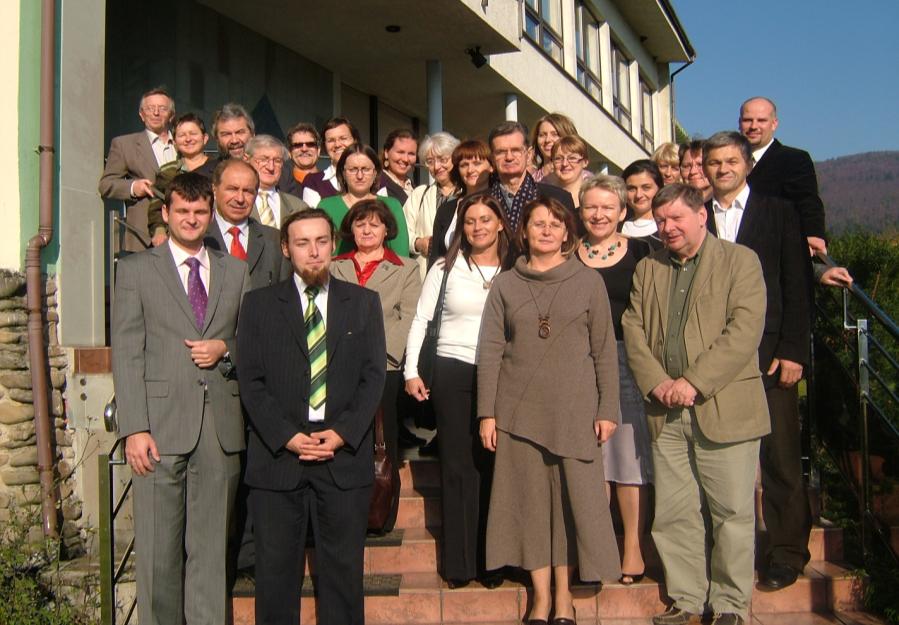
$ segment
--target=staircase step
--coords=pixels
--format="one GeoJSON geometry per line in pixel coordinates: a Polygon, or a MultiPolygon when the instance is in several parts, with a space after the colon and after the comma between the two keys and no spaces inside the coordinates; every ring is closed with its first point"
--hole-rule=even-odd
{"type": "MultiPolygon", "coordinates": [[[[431,625],[457,623],[493,623],[518,622],[526,615],[528,604],[528,589],[522,584],[508,580],[498,588],[489,590],[474,582],[465,588],[449,589],[436,573],[405,573],[402,577],[397,596],[366,596],[366,622],[370,625],[431,625]]],[[[811,563],[793,586],[776,592],[765,592],[757,587],[753,595],[752,612],[754,619],[774,625],[773,616],[787,612],[809,612],[828,613],[834,610],[852,612],[860,609],[862,580],[853,576],[848,569],[833,563],[817,561],[811,563]]],[[[584,623],[608,625],[610,619],[646,619],[665,609],[666,599],[664,585],[658,581],[659,572],[651,571],[643,581],[632,586],[610,583],[600,588],[595,585],[578,585],[573,590],[579,623],[584,623]]],[[[249,625],[253,623],[253,598],[249,596],[234,597],[235,625],[249,625]]],[[[314,597],[305,598],[301,601],[302,623],[314,623],[314,597]]]]}
{"type": "Polygon", "coordinates": [[[406,488],[401,489],[399,506],[396,523],[396,528],[433,528],[442,525],[441,515],[440,494],[439,488],[431,487],[416,487],[416,489],[406,488]]]}

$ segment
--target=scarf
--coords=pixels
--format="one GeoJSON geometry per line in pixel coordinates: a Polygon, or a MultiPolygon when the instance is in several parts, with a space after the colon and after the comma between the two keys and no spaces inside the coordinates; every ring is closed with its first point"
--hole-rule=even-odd
{"type": "Polygon", "coordinates": [[[523,181],[512,201],[510,206],[506,200],[508,193],[503,187],[498,176],[494,176],[490,186],[490,194],[499,201],[506,211],[506,216],[513,231],[517,231],[523,208],[527,203],[537,198],[538,194],[538,187],[530,173],[526,173],[523,181]]]}

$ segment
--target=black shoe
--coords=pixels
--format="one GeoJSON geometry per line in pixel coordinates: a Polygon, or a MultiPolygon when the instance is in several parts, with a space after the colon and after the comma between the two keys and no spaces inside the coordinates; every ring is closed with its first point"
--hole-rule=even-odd
{"type": "Polygon", "coordinates": [[[711,625],[744,625],[744,619],[739,615],[735,613],[715,613],[711,625]]]}
{"type": "Polygon", "coordinates": [[[691,613],[680,609],[672,605],[665,612],[652,617],[652,621],[653,625],[700,625],[700,615],[691,613]]]}
{"type": "Polygon", "coordinates": [[[418,447],[425,445],[427,441],[415,435],[405,427],[399,428],[398,437],[398,443],[400,447],[406,449],[418,447]]]}
{"type": "Polygon", "coordinates": [[[486,573],[478,577],[478,580],[481,585],[488,589],[494,589],[502,585],[504,579],[501,573],[495,572],[486,573]]]}
{"type": "Polygon", "coordinates": [[[439,449],[438,444],[437,435],[435,435],[430,442],[424,445],[419,448],[419,456],[426,456],[435,457],[439,455],[439,449]]]}
{"type": "Polygon", "coordinates": [[[773,563],[769,565],[762,578],[761,583],[765,586],[771,589],[777,590],[785,588],[795,583],[800,572],[787,564],[773,563]]]}
{"type": "Polygon", "coordinates": [[[471,580],[451,579],[446,580],[448,588],[453,589],[461,588],[465,587],[469,584],[471,580]]]}

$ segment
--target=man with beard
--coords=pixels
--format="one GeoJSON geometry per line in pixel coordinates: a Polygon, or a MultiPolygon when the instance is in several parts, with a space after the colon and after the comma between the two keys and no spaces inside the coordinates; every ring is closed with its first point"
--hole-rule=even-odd
{"type": "Polygon", "coordinates": [[[364,624],[363,579],[363,555],[373,471],[372,422],[385,382],[386,349],[381,308],[376,292],[329,277],[329,267],[335,243],[335,227],[323,210],[314,209],[290,214],[281,227],[281,251],[292,262],[293,277],[277,285],[253,291],[244,299],[238,331],[240,355],[238,375],[242,397],[251,424],[245,480],[250,488],[249,506],[254,522],[256,549],[256,623],[295,625],[299,620],[307,519],[312,509],[316,549],[318,623],[325,625],[364,624]]]}
{"type": "Polygon", "coordinates": [[[251,117],[244,107],[235,103],[226,103],[220,110],[215,113],[213,120],[213,134],[217,141],[219,149],[219,160],[230,158],[244,159],[246,143],[255,135],[255,126],[251,117]]]}

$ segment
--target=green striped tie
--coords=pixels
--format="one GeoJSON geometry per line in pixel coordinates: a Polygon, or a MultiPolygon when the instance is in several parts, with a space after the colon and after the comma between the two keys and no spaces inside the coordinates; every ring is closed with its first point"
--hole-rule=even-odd
{"type": "Polygon", "coordinates": [[[314,301],[319,289],[311,286],[305,289],[308,303],[304,319],[307,337],[307,341],[311,371],[309,406],[314,409],[319,409],[326,401],[326,377],[327,357],[325,324],[321,314],[314,301]]]}

